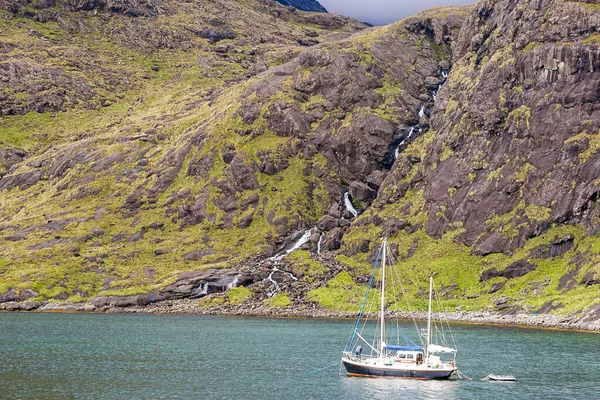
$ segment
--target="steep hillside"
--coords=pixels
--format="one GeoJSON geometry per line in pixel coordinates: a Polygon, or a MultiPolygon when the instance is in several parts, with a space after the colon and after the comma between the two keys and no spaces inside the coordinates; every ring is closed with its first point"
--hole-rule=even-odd
{"type": "MultiPolygon", "coordinates": [[[[366,26],[335,15],[302,13],[271,2],[208,1],[165,3],[112,3],[92,2],[73,6],[68,2],[2,2],[0,43],[4,56],[0,64],[2,124],[1,128],[3,177],[1,181],[2,290],[34,287],[42,298],[87,298],[106,288],[121,293],[146,291],[183,270],[201,267],[183,264],[182,255],[198,248],[207,248],[209,263],[246,253],[231,241],[236,235],[223,228],[231,225],[221,213],[231,205],[209,204],[214,223],[206,223],[220,234],[205,244],[206,232],[198,231],[197,218],[185,218],[186,208],[203,188],[213,188],[214,180],[225,181],[224,169],[225,147],[201,149],[203,129],[214,123],[215,135],[232,134],[243,140],[252,139],[236,133],[237,127],[218,123],[226,115],[231,117],[232,102],[251,87],[247,80],[296,57],[305,47],[346,37],[366,26]],[[203,170],[210,171],[210,177],[204,177],[203,170]]],[[[244,174],[247,170],[239,156],[226,171],[244,174]]],[[[248,176],[249,183],[239,183],[247,189],[258,189],[257,177],[248,176]]],[[[251,193],[246,207],[257,205],[251,193]]],[[[266,238],[244,235],[256,243],[266,238]]],[[[279,145],[266,139],[265,148],[279,145]]],[[[255,248],[250,242],[246,250],[255,248]]]]}
{"type": "Polygon", "coordinates": [[[593,4],[560,0],[481,1],[473,7],[437,8],[377,30],[332,14],[300,12],[268,1],[221,1],[192,2],[77,2],[0,2],[0,50],[8,56],[0,62],[1,141],[0,266],[2,300],[92,300],[95,307],[137,305],[164,299],[201,297],[202,307],[255,307],[294,308],[319,305],[335,310],[356,311],[381,236],[387,236],[411,284],[404,288],[417,308],[425,294],[417,287],[435,272],[445,304],[449,309],[561,314],[596,319],[600,252],[598,195],[600,180],[597,29],[600,9],[593,4]]]}
{"type": "Polygon", "coordinates": [[[397,229],[391,240],[398,244],[403,266],[418,275],[439,272],[449,303],[469,309],[485,307],[543,313],[558,309],[565,314],[597,309],[600,250],[600,209],[597,205],[600,184],[599,123],[598,104],[600,91],[598,69],[600,51],[596,33],[600,9],[593,4],[558,1],[483,1],[477,4],[462,28],[454,47],[454,64],[447,83],[439,93],[431,118],[431,129],[422,139],[422,146],[406,149],[380,188],[375,206],[358,220],[344,239],[343,253],[356,257],[384,232],[397,229]],[[390,223],[396,219],[402,220],[400,230],[390,223]],[[412,163],[415,154],[421,161],[412,163]]]}

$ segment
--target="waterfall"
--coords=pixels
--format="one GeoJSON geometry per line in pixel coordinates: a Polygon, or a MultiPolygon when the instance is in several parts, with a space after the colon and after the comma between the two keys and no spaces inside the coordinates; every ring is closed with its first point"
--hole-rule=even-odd
{"type": "Polygon", "coordinates": [[[348,211],[355,217],[359,216],[357,211],[353,206],[351,201],[350,198],[349,192],[346,192],[344,195],[344,201],[347,212],[348,211]]]}
{"type": "Polygon", "coordinates": [[[321,247],[323,238],[325,234],[322,232],[319,238],[317,245],[317,254],[320,254],[321,252],[321,247]]]}
{"type": "Polygon", "coordinates": [[[291,248],[286,251],[287,253],[288,254],[296,250],[309,241],[312,231],[312,229],[308,230],[306,230],[302,236],[297,240],[291,248]]]}
{"type": "Polygon", "coordinates": [[[425,111],[425,107],[426,106],[422,105],[419,111],[418,115],[420,119],[424,118],[426,116],[425,111]]]}
{"type": "Polygon", "coordinates": [[[268,260],[279,260],[284,258],[292,252],[296,250],[306,243],[310,240],[310,237],[314,228],[305,231],[301,237],[288,249],[285,250],[285,251],[268,258],[268,260]]]}
{"type": "Polygon", "coordinates": [[[235,276],[234,280],[226,286],[226,288],[227,290],[236,287],[239,280],[239,277],[237,276],[235,276]]]}
{"type": "Polygon", "coordinates": [[[442,77],[445,79],[449,78],[448,77],[448,72],[446,70],[442,70],[442,77]]]}

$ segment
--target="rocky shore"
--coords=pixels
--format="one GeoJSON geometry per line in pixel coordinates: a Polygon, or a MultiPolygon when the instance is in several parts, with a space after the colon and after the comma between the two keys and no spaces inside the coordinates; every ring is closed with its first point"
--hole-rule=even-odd
{"type": "MultiPolygon", "coordinates": [[[[21,312],[25,311],[36,312],[79,312],[102,313],[126,313],[180,315],[243,316],[250,317],[273,318],[306,318],[329,319],[354,319],[357,313],[331,310],[326,309],[315,304],[304,304],[296,307],[276,308],[269,308],[262,304],[251,303],[235,306],[219,306],[208,308],[199,307],[198,301],[193,299],[180,299],[178,300],[166,300],[144,305],[108,306],[104,305],[99,307],[90,302],[84,303],[61,303],[28,301],[20,303],[16,302],[8,302],[0,304],[0,312],[21,312]]],[[[482,324],[586,331],[595,332],[600,332],[600,304],[597,308],[593,309],[582,315],[570,316],[524,313],[510,313],[479,311],[461,311],[444,313],[443,317],[452,323],[482,324]]],[[[401,312],[396,315],[403,320],[425,320],[427,316],[425,312],[401,312]]],[[[368,314],[365,317],[375,317],[368,314]]]]}

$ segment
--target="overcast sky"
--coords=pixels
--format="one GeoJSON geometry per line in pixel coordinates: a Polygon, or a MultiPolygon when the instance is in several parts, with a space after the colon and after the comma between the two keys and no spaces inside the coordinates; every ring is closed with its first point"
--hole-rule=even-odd
{"type": "Polygon", "coordinates": [[[472,4],[476,0],[318,0],[328,11],[352,17],[362,21],[377,25],[381,25],[397,21],[424,9],[442,5],[457,5],[472,4]]]}

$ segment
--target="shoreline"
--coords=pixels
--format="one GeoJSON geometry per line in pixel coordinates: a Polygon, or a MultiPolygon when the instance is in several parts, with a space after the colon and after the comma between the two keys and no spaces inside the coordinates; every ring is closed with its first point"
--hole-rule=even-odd
{"type": "MultiPolygon", "coordinates": [[[[216,307],[203,309],[198,306],[197,300],[184,299],[180,300],[166,300],[143,306],[113,307],[97,307],[90,303],[52,303],[48,302],[33,304],[29,302],[20,303],[12,302],[0,304],[0,312],[65,313],[120,314],[142,314],[194,316],[219,316],[265,318],[341,320],[353,320],[357,317],[357,312],[336,311],[327,309],[311,304],[304,304],[295,308],[267,308],[263,305],[258,304],[246,304],[238,306],[216,307]]],[[[450,323],[470,325],[483,325],[568,331],[591,333],[600,333],[600,319],[589,316],[565,316],[545,314],[507,313],[483,311],[457,311],[442,313],[443,318],[450,323]]],[[[394,316],[403,321],[423,321],[427,319],[427,312],[397,312],[394,316]]],[[[365,314],[363,318],[374,318],[375,315],[365,314]]]]}

